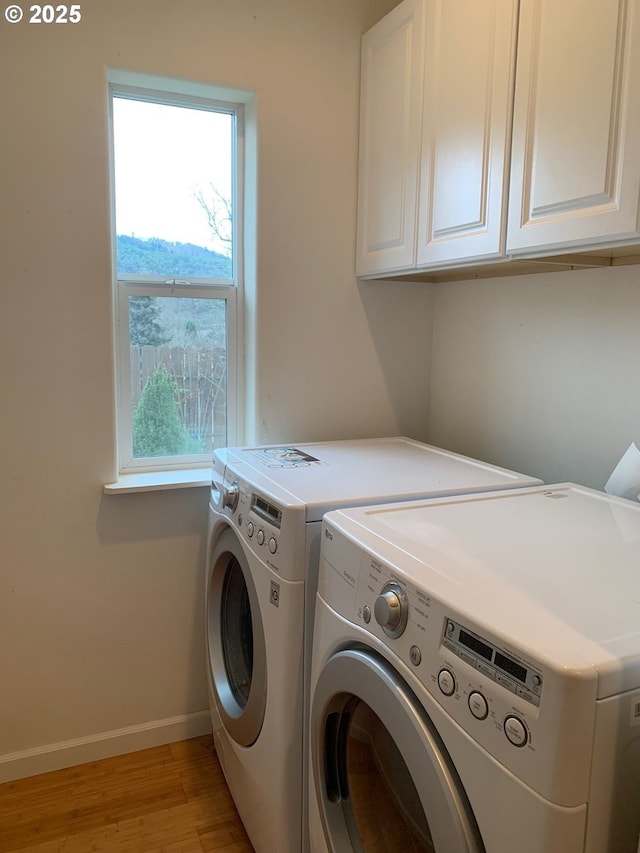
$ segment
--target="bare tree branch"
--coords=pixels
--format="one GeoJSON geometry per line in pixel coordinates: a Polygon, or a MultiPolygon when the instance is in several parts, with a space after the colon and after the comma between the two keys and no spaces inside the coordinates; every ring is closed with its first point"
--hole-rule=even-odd
{"type": "Polygon", "coordinates": [[[213,183],[209,183],[205,192],[200,186],[194,192],[194,197],[205,213],[209,225],[215,237],[221,245],[222,250],[229,258],[232,254],[232,230],[233,222],[231,201],[218,190],[213,183]]]}

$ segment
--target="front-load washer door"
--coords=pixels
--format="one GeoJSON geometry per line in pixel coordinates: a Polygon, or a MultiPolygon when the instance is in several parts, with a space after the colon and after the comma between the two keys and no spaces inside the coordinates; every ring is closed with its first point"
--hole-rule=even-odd
{"type": "Polygon", "coordinates": [[[331,657],[321,672],[313,693],[311,715],[311,749],[316,797],[328,848],[336,853],[398,851],[405,853],[483,853],[485,849],[469,803],[457,773],[432,723],[413,692],[387,662],[369,649],[354,648],[338,652],[331,657]]]}
{"type": "Polygon", "coordinates": [[[259,605],[248,557],[234,531],[230,527],[220,535],[211,554],[207,587],[206,616],[209,673],[213,698],[225,729],[230,737],[242,746],[249,746],[255,742],[261,730],[265,714],[267,683],[265,639],[259,605]]]}

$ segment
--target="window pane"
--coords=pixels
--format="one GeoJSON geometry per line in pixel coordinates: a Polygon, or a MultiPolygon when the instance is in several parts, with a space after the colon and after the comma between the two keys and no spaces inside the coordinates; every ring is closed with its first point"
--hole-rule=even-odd
{"type": "Polygon", "coordinates": [[[227,342],[226,335],[226,303],[224,299],[176,297],[133,296],[128,299],[129,311],[132,420],[134,458],[212,453],[214,448],[226,445],[227,342]]]}
{"type": "Polygon", "coordinates": [[[234,119],[229,113],[114,97],[113,102],[117,262],[118,276],[130,273],[153,275],[164,278],[204,278],[232,278],[232,186],[233,164],[232,154],[234,119]]]}

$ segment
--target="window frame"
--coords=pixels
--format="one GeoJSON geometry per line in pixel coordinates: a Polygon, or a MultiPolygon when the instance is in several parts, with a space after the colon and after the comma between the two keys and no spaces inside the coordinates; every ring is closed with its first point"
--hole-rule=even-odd
{"type": "Polygon", "coordinates": [[[244,103],[228,99],[230,92],[212,87],[198,86],[199,94],[193,94],[194,85],[164,80],[157,88],[125,82],[137,75],[118,72],[109,76],[108,91],[113,301],[114,319],[116,441],[117,468],[120,475],[150,472],[185,470],[210,466],[211,452],[199,454],[135,458],[133,454],[133,408],[131,404],[131,378],[129,321],[129,297],[136,296],[221,299],[225,301],[226,322],[226,445],[240,444],[243,407],[244,365],[242,354],[244,350],[243,330],[244,258],[243,212],[245,147],[244,103]],[[227,279],[194,277],[187,279],[167,279],[153,275],[131,274],[118,275],[117,260],[114,123],[113,108],[114,97],[229,114],[233,121],[231,193],[232,211],[232,277],[227,279]]]}

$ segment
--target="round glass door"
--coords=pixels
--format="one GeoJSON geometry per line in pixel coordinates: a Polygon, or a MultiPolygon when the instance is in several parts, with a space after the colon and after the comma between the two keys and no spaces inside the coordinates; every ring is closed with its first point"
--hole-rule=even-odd
{"type": "Polygon", "coordinates": [[[211,557],[207,593],[207,640],[210,675],[214,698],[225,729],[238,744],[248,746],[255,742],[262,727],[266,702],[266,651],[258,598],[248,562],[240,542],[232,530],[228,529],[218,538],[211,557]]]}
{"type": "Polygon", "coordinates": [[[332,850],[376,853],[485,853],[473,813],[456,771],[433,725],[410,689],[386,661],[369,651],[350,649],[335,654],[328,662],[319,677],[312,700],[311,735],[313,771],[317,801],[328,846],[332,850]]]}
{"type": "Polygon", "coordinates": [[[240,563],[230,554],[222,586],[222,594],[220,604],[220,638],[222,642],[222,657],[230,689],[240,709],[246,708],[251,690],[251,681],[253,674],[253,622],[249,600],[249,594],[240,563]]]}
{"type": "Polygon", "coordinates": [[[363,849],[375,853],[394,851],[401,853],[432,853],[435,849],[430,827],[408,767],[388,730],[366,702],[353,698],[344,710],[344,776],[346,788],[343,806],[347,828],[356,849],[359,842],[363,849]]]}

